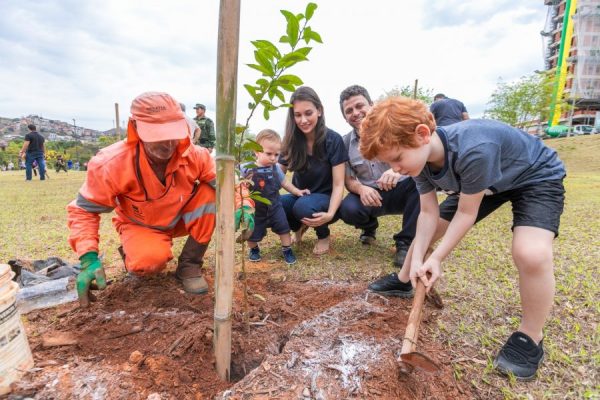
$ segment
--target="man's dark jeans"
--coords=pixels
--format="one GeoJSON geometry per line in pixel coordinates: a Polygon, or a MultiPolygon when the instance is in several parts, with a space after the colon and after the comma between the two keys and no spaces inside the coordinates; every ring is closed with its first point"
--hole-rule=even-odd
{"type": "Polygon", "coordinates": [[[395,188],[389,191],[379,190],[382,200],[382,207],[372,207],[364,206],[361,201],[359,195],[350,192],[342,201],[339,211],[340,216],[345,223],[352,225],[367,232],[374,232],[378,226],[378,222],[377,218],[386,215],[394,215],[403,214],[402,229],[392,237],[396,244],[402,242],[405,244],[410,245],[415,236],[417,219],[420,211],[420,206],[419,195],[413,178],[406,178],[398,183],[395,188]]]}
{"type": "Polygon", "coordinates": [[[26,172],[26,180],[32,180],[32,176],[33,162],[37,161],[40,176],[40,180],[45,180],[45,176],[46,166],[44,158],[44,153],[41,151],[36,151],[34,152],[27,152],[25,160],[26,172]]]}

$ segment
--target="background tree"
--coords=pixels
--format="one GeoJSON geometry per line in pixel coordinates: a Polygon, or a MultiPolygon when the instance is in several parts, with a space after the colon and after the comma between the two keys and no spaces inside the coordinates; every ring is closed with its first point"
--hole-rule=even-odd
{"type": "MultiPolygon", "coordinates": [[[[502,121],[518,128],[523,128],[530,125],[534,122],[541,124],[548,119],[554,81],[554,77],[550,74],[535,74],[521,77],[518,81],[506,83],[500,80],[496,89],[492,95],[487,108],[484,114],[484,118],[490,118],[502,121]]],[[[563,110],[568,110],[568,106],[563,99],[563,110]]]]}
{"type": "MultiPolygon", "coordinates": [[[[410,85],[400,86],[402,87],[396,86],[388,91],[384,91],[384,94],[380,96],[377,100],[380,101],[390,97],[404,97],[413,98],[414,91],[414,87],[410,85]]],[[[421,100],[427,104],[431,104],[433,101],[433,89],[426,88],[422,87],[417,87],[417,99],[421,100]]]]}

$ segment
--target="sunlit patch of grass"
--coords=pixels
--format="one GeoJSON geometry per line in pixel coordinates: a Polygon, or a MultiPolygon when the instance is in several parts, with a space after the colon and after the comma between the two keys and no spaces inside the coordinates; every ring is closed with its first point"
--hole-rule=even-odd
{"type": "MultiPolygon", "coordinates": [[[[600,135],[549,140],[545,143],[557,148],[568,169],[566,203],[561,221],[560,236],[554,241],[556,288],[554,307],[545,329],[544,346],[546,357],[537,380],[525,383],[501,376],[492,369],[492,361],[508,337],[518,326],[521,314],[517,274],[510,252],[512,237],[510,229],[512,217],[508,204],[473,228],[444,263],[444,275],[438,287],[446,305],[429,324],[425,324],[421,335],[428,335],[444,345],[453,357],[452,363],[455,378],[472,384],[481,399],[553,399],[558,398],[589,399],[600,398],[600,231],[600,156],[600,135]]],[[[13,258],[35,259],[57,256],[73,261],[77,259],[68,246],[65,205],[74,199],[85,175],[82,171],[57,174],[51,172],[51,180],[26,182],[22,172],[0,172],[0,203],[3,207],[0,217],[0,230],[2,234],[1,263],[13,258]]],[[[263,261],[274,266],[273,271],[284,275],[289,280],[329,279],[354,281],[363,285],[384,274],[396,270],[392,264],[394,249],[392,237],[401,227],[401,216],[388,216],[380,219],[376,244],[364,247],[358,240],[360,231],[341,222],[332,225],[332,251],[329,255],[315,256],[312,251],[316,238],[313,230],[308,231],[303,242],[294,248],[299,263],[288,267],[282,260],[279,236],[269,233],[261,244],[263,261]]],[[[104,215],[101,226],[101,248],[110,272],[122,275],[122,263],[116,250],[119,241],[110,221],[111,215],[104,215]]],[[[205,266],[209,271],[214,268],[214,239],[205,259],[205,266]]],[[[177,257],[185,239],[180,237],[174,241],[173,254],[177,257]]],[[[236,254],[237,262],[248,254],[236,254]]]]}

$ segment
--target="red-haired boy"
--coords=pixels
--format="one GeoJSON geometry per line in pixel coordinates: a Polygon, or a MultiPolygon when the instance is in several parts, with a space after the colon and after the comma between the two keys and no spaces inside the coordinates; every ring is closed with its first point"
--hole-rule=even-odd
{"type": "Polygon", "coordinates": [[[416,235],[400,272],[382,278],[370,285],[371,290],[384,294],[388,291],[409,290],[420,278],[429,290],[441,275],[441,263],[457,245],[473,225],[508,201],[512,202],[513,222],[512,256],[519,273],[519,284],[522,308],[522,318],[518,330],[512,334],[495,359],[494,366],[504,374],[513,373],[517,379],[528,380],[533,379],[543,358],[542,330],[552,306],[555,286],[553,270],[553,240],[557,235],[564,202],[563,178],[566,174],[564,166],[554,150],[547,147],[537,138],[503,123],[491,120],[469,120],[437,128],[433,117],[423,102],[405,98],[392,98],[376,104],[361,125],[361,152],[368,159],[376,158],[391,165],[396,172],[414,177],[420,196],[421,211],[418,218],[416,235]],[[446,191],[450,195],[438,206],[436,190],[446,191]],[[431,255],[425,260],[427,248],[441,238],[440,242],[431,255]]]}

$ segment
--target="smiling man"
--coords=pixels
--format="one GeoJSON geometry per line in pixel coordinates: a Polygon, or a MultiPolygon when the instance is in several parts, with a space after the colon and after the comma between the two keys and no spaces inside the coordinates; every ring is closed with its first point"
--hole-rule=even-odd
{"type": "MultiPolygon", "coordinates": [[[[215,226],[215,165],[207,149],[192,145],[188,124],[178,102],[166,93],[146,92],[133,100],[126,139],[103,149],[89,161],[86,179],[76,199],[67,206],[70,245],[80,258],[82,270],[77,279],[77,288],[81,305],[86,307],[91,299],[88,289],[95,287],[101,289],[106,286],[105,272],[98,257],[100,214],[115,211],[113,223],[120,237],[121,245],[120,251],[129,274],[142,276],[155,274],[163,270],[173,257],[171,246],[174,237],[189,236],[179,257],[175,277],[181,281],[185,292],[199,294],[209,291],[201,270],[203,258],[215,226]]],[[[246,202],[245,217],[250,224],[253,217],[253,205],[249,198],[246,202]]],[[[237,200],[238,208],[242,202],[237,200]]]]}
{"type": "MultiPolygon", "coordinates": [[[[344,142],[349,158],[346,166],[345,185],[349,193],[344,199],[340,207],[340,215],[343,221],[361,230],[360,241],[367,245],[373,243],[376,239],[376,231],[378,227],[378,216],[403,214],[402,229],[392,237],[397,247],[393,262],[395,266],[401,267],[414,237],[416,229],[416,222],[419,212],[419,198],[414,181],[410,178],[393,171],[388,164],[376,160],[370,161],[365,159],[359,151],[360,139],[360,125],[363,119],[373,104],[367,90],[363,87],[354,85],[345,89],[340,96],[340,105],[342,114],[353,130],[344,136],[344,142]]],[[[397,294],[406,295],[413,294],[398,290],[397,294]]]]}

